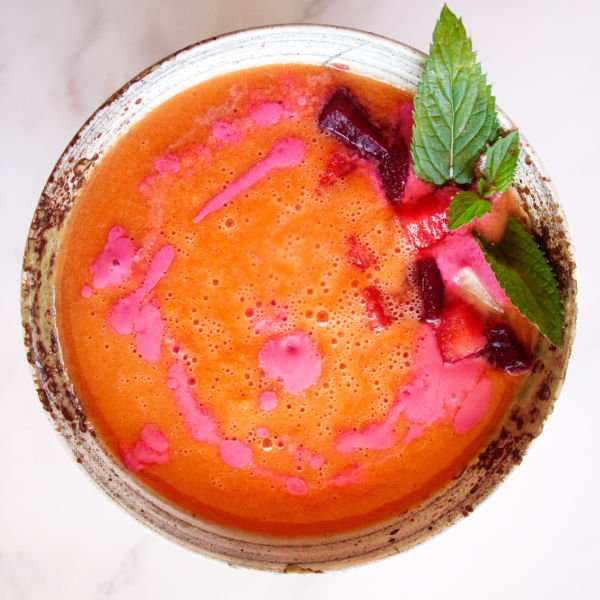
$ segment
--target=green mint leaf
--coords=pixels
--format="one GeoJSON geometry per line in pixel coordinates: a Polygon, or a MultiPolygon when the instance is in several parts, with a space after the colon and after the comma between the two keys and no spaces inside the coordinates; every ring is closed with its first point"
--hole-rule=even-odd
{"type": "Polygon", "coordinates": [[[517,309],[534,324],[538,327],[542,334],[554,345],[560,346],[562,342],[562,322],[563,308],[556,278],[544,254],[530,234],[515,218],[510,217],[504,239],[498,244],[491,244],[478,237],[483,252],[501,286],[517,309]]]}
{"type": "Polygon", "coordinates": [[[485,165],[483,171],[489,186],[493,193],[501,194],[511,185],[516,170],[519,153],[519,136],[518,131],[513,131],[506,136],[498,139],[491,145],[487,152],[485,165]]]}
{"type": "Polygon", "coordinates": [[[445,5],[434,31],[429,58],[426,63],[415,100],[413,139],[411,150],[415,172],[420,179],[440,185],[452,180],[460,185],[472,182],[475,163],[488,143],[495,139],[498,129],[494,98],[478,63],[469,38],[462,23],[445,5]]]}
{"type": "Polygon", "coordinates": [[[477,185],[477,190],[478,194],[482,197],[486,197],[486,194],[488,190],[489,185],[486,179],[482,178],[478,180],[477,185]]]}
{"type": "Polygon", "coordinates": [[[448,216],[448,228],[452,230],[456,229],[468,223],[475,218],[479,217],[489,212],[492,207],[491,202],[480,197],[478,193],[471,191],[465,191],[457,194],[453,199],[449,207],[448,216]]]}

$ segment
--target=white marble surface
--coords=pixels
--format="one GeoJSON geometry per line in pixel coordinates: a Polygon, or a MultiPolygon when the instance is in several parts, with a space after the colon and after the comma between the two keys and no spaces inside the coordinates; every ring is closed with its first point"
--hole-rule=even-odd
{"type": "Polygon", "coordinates": [[[579,264],[580,296],[579,335],[565,388],[544,433],[506,484],[469,518],[432,541],[401,556],[351,571],[317,576],[283,576],[234,569],[193,554],[147,531],[103,496],[70,459],[37,402],[22,348],[18,305],[20,264],[27,228],[42,187],[63,147],[91,112],[122,83],[162,56],[201,38],[248,26],[277,22],[320,22],[353,26],[393,37],[425,50],[442,2],[434,0],[119,0],[2,0],[0,27],[1,202],[6,228],[1,237],[0,447],[0,599],[146,599],[221,598],[242,599],[385,598],[600,598],[597,568],[600,551],[600,486],[598,479],[600,404],[595,377],[600,359],[600,293],[598,261],[600,130],[598,115],[600,39],[597,33],[600,5],[594,0],[452,0],[451,7],[464,17],[500,103],[534,145],[555,180],[569,219],[579,264]]]}

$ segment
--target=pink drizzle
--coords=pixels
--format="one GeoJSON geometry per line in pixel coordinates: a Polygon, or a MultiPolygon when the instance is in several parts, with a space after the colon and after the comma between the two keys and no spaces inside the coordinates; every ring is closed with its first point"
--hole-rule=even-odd
{"type": "Polygon", "coordinates": [[[119,226],[115,226],[109,231],[107,242],[103,250],[96,258],[92,264],[91,269],[94,289],[102,289],[112,285],[118,285],[122,283],[130,276],[133,261],[135,257],[137,250],[131,239],[125,235],[124,229],[119,226]]]}
{"type": "Polygon", "coordinates": [[[278,403],[278,398],[275,392],[267,390],[260,392],[258,401],[261,409],[265,411],[272,411],[277,407],[278,403]]]}
{"type": "Polygon", "coordinates": [[[260,467],[253,467],[252,472],[254,475],[262,477],[267,480],[282,486],[286,491],[292,495],[302,496],[308,494],[308,484],[301,478],[295,476],[283,475],[277,473],[260,467]]]}
{"type": "Polygon", "coordinates": [[[482,379],[465,398],[462,404],[457,411],[453,423],[454,430],[458,433],[465,433],[469,431],[479,423],[484,416],[490,402],[491,385],[487,379],[482,379]]]}
{"type": "Polygon", "coordinates": [[[175,250],[173,246],[167,245],[163,247],[156,253],[151,262],[145,278],[142,285],[136,293],[143,297],[149,294],[156,286],[165,275],[172,262],[175,255],[175,250]]]}
{"type": "Polygon", "coordinates": [[[267,315],[260,317],[258,316],[252,320],[255,333],[260,334],[269,334],[277,332],[285,325],[288,319],[286,311],[280,307],[275,310],[271,310],[272,314],[267,315]]]}
{"type": "Polygon", "coordinates": [[[141,439],[135,445],[133,449],[135,459],[143,465],[158,464],[166,464],[168,461],[168,454],[159,452],[154,449],[141,439]]]}
{"type": "Polygon", "coordinates": [[[408,444],[421,436],[424,430],[424,426],[414,423],[409,426],[408,431],[405,436],[404,443],[408,444]]]}
{"type": "Polygon", "coordinates": [[[147,176],[140,181],[138,188],[140,192],[144,195],[150,195],[152,188],[156,182],[157,176],[153,174],[147,176]]]}
{"type": "Polygon", "coordinates": [[[491,391],[491,384],[485,376],[485,361],[478,357],[467,358],[455,363],[445,364],[442,358],[432,329],[425,325],[425,334],[422,344],[421,357],[415,371],[415,376],[410,384],[400,391],[396,404],[412,425],[426,426],[455,414],[454,421],[456,433],[464,433],[476,425],[483,417],[490,401],[491,391]],[[459,428],[455,426],[458,418],[459,428]]]}
{"type": "MultiPolygon", "coordinates": [[[[167,385],[173,392],[177,406],[192,437],[197,441],[217,446],[222,460],[231,468],[252,469],[253,473],[277,482],[292,495],[305,495],[308,491],[308,486],[304,480],[298,477],[283,475],[254,467],[251,445],[237,440],[224,440],[220,434],[217,420],[197,400],[192,390],[183,364],[177,361],[169,367],[167,385]]],[[[157,301],[148,297],[167,272],[176,253],[172,246],[164,246],[153,256],[141,286],[135,291],[119,301],[111,310],[110,319],[113,328],[120,334],[135,334],[137,350],[144,359],[153,362],[158,361],[164,329],[160,311],[157,301]]],[[[96,282],[100,287],[123,281],[130,275],[132,262],[137,252],[132,242],[125,236],[122,228],[116,227],[110,231],[106,247],[96,260],[96,282]],[[114,256],[118,256],[123,260],[117,261],[114,256]]],[[[148,465],[165,465],[169,459],[169,442],[165,435],[155,426],[148,424],[140,432],[140,438],[131,445],[122,449],[123,462],[128,469],[138,472],[148,465]]],[[[275,392],[264,391],[259,401],[265,410],[271,410],[278,404],[275,392]]],[[[305,451],[301,457],[314,469],[322,468],[324,457],[305,451]]],[[[93,291],[90,286],[84,285],[81,290],[82,296],[89,297],[93,291]]],[[[307,350],[300,331],[299,346],[301,356],[307,350]]],[[[260,437],[268,437],[268,430],[262,428],[257,432],[260,437]]],[[[163,171],[170,168],[163,165],[163,171]]],[[[320,357],[318,361],[320,374],[320,357]]]]}
{"type": "Polygon", "coordinates": [[[244,469],[251,465],[252,461],[252,450],[248,445],[240,441],[233,440],[222,441],[219,448],[220,455],[224,462],[231,467],[244,469]]]}
{"type": "Polygon", "coordinates": [[[227,203],[263,179],[274,170],[282,168],[293,167],[301,163],[306,153],[307,147],[304,141],[297,138],[290,137],[281,139],[275,144],[266,158],[256,164],[221,192],[207,202],[194,219],[194,223],[198,223],[208,215],[220,209],[227,203]]]}
{"type": "Polygon", "coordinates": [[[160,453],[167,452],[169,445],[168,440],[164,434],[155,426],[151,424],[147,424],[142,429],[140,433],[141,439],[151,448],[155,451],[160,453]]]}
{"type": "Polygon", "coordinates": [[[301,464],[307,464],[311,469],[316,470],[321,469],[325,462],[325,459],[321,454],[315,453],[301,445],[293,451],[294,458],[301,464]]]}
{"type": "Polygon", "coordinates": [[[178,410],[180,411],[192,437],[197,441],[215,444],[219,444],[221,438],[218,433],[218,424],[214,417],[197,401],[194,393],[189,386],[188,379],[185,369],[180,362],[174,362],[169,369],[167,385],[174,393],[178,410]]]}
{"type": "MultiPolygon", "coordinates": [[[[278,474],[267,469],[260,468],[254,464],[252,450],[249,444],[236,440],[224,440],[219,431],[219,426],[217,421],[204,406],[199,403],[189,384],[185,369],[182,363],[174,362],[169,369],[167,385],[173,391],[178,409],[181,413],[191,435],[196,441],[210,444],[218,447],[220,457],[229,467],[237,469],[250,469],[253,474],[278,483],[292,495],[305,495],[308,490],[308,486],[301,478],[278,474]]],[[[267,428],[258,428],[257,433],[258,437],[263,439],[269,435],[267,428]]]]}
{"type": "Polygon", "coordinates": [[[152,300],[140,309],[135,318],[133,325],[136,335],[136,348],[142,357],[151,362],[157,362],[160,357],[161,342],[164,328],[159,307],[156,300],[152,300]]]}
{"type": "Polygon", "coordinates": [[[239,141],[241,138],[241,133],[239,128],[234,121],[224,120],[219,120],[213,124],[211,133],[214,138],[222,142],[231,143],[239,141]]]}
{"type": "Polygon", "coordinates": [[[329,481],[332,486],[340,488],[360,483],[363,473],[363,469],[361,465],[357,464],[353,464],[345,468],[337,474],[331,477],[329,481]]]}
{"type": "Polygon", "coordinates": [[[165,436],[158,428],[153,425],[147,424],[142,429],[140,433],[140,438],[131,447],[123,448],[123,460],[126,467],[135,472],[137,472],[150,465],[161,465],[166,464],[169,460],[168,450],[169,446],[168,440],[165,436]]]}
{"type": "Polygon", "coordinates": [[[325,458],[321,455],[313,454],[309,459],[309,465],[312,469],[316,470],[321,469],[325,462],[325,458]]]}
{"type": "Polygon", "coordinates": [[[256,429],[256,434],[259,439],[264,439],[268,438],[270,434],[269,433],[268,429],[264,427],[260,427],[256,429]]]}
{"type": "Polygon", "coordinates": [[[280,102],[268,101],[255,106],[250,113],[250,117],[258,127],[265,128],[277,124],[281,119],[283,115],[283,107],[280,102]]]}
{"type": "Polygon", "coordinates": [[[154,256],[141,286],[134,292],[121,300],[114,306],[110,315],[111,324],[117,332],[123,335],[135,333],[136,339],[136,348],[142,357],[150,362],[157,362],[160,357],[161,342],[164,329],[158,303],[154,300],[144,304],[147,297],[166,273],[174,257],[175,252],[173,246],[164,246],[154,256]]]}
{"type": "Polygon", "coordinates": [[[429,325],[423,325],[421,346],[411,383],[399,391],[396,401],[383,421],[369,424],[360,431],[344,431],[337,435],[336,446],[341,454],[349,454],[361,449],[386,450],[396,444],[396,424],[402,414],[408,421],[409,428],[403,443],[408,443],[421,436],[426,427],[436,422],[450,418],[457,433],[466,433],[478,424],[484,416],[490,402],[491,392],[491,384],[485,376],[485,361],[478,357],[473,357],[451,364],[444,363],[439,351],[434,331],[429,325]]]}
{"type": "Polygon", "coordinates": [[[181,166],[181,162],[178,156],[174,154],[166,153],[156,159],[155,164],[155,168],[156,172],[160,175],[169,175],[174,174],[178,172],[181,166]]]}
{"type": "Polygon", "coordinates": [[[315,384],[321,374],[322,366],[322,359],[316,347],[307,334],[301,331],[269,340],[259,352],[259,364],[267,377],[281,380],[285,391],[296,395],[315,384]]]}
{"type": "Polygon", "coordinates": [[[289,477],[286,481],[286,488],[289,493],[293,495],[306,495],[308,491],[308,487],[305,481],[300,478],[296,477],[289,477]]]}
{"type": "Polygon", "coordinates": [[[346,431],[339,434],[336,439],[336,447],[341,454],[350,454],[360,449],[386,450],[394,446],[396,442],[395,429],[396,422],[401,412],[396,403],[383,421],[370,424],[360,431],[346,431]]]}

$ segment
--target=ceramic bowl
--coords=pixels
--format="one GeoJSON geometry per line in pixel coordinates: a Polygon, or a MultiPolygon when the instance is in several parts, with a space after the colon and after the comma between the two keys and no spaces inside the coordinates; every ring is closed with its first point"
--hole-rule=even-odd
{"type": "MultiPolygon", "coordinates": [[[[149,527],[191,549],[236,565],[287,572],[314,572],[351,566],[397,553],[423,541],[469,513],[498,486],[516,464],[520,463],[529,444],[540,432],[563,383],[574,335],[576,311],[576,286],[573,256],[565,220],[551,182],[529,144],[523,140],[515,186],[530,215],[534,230],[550,258],[559,280],[565,308],[565,344],[557,349],[542,339],[533,371],[519,397],[515,399],[504,421],[487,444],[462,473],[436,495],[396,517],[366,529],[333,536],[285,539],[240,532],[194,518],[162,500],[134,479],[106,450],[92,428],[72,386],[61,353],[61,341],[57,331],[55,303],[55,261],[71,211],[78,200],[78,192],[97,163],[115,141],[152,109],[184,90],[219,75],[256,66],[290,63],[321,65],[343,69],[415,92],[426,56],[401,43],[364,32],[334,27],[310,25],[287,25],[246,30],[206,40],[168,56],[127,83],[91,116],[60,157],[43,191],[32,222],[25,253],[22,280],[22,316],[27,352],[41,403],[78,463],[108,496],[149,527]]],[[[514,126],[500,110],[500,125],[508,130],[514,126]]],[[[504,516],[507,527],[511,521],[508,514],[504,516]]]]}

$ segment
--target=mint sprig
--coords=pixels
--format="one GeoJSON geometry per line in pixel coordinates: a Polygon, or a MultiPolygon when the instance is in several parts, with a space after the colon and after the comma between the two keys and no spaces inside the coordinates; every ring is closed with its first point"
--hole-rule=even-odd
{"type": "Polygon", "coordinates": [[[494,98],[484,76],[462,22],[444,5],[434,32],[429,57],[426,63],[415,100],[413,135],[411,151],[415,172],[420,179],[439,185],[452,181],[460,185],[472,182],[475,163],[488,143],[495,139],[498,129],[494,98]]]}
{"type": "Polygon", "coordinates": [[[504,137],[498,139],[492,144],[487,152],[485,164],[483,170],[484,177],[479,181],[478,186],[479,192],[483,197],[487,198],[495,194],[500,194],[507,190],[512,183],[517,165],[519,153],[519,132],[515,130],[504,137]]]}
{"type": "Polygon", "coordinates": [[[450,205],[448,213],[448,226],[450,230],[456,229],[485,214],[491,211],[492,205],[488,200],[481,197],[477,192],[471,191],[464,191],[457,194],[453,199],[450,205]]]}
{"type": "Polygon", "coordinates": [[[448,219],[449,229],[453,230],[469,223],[472,219],[482,216],[491,210],[493,204],[487,199],[496,194],[501,194],[509,188],[513,180],[517,165],[519,150],[519,138],[518,131],[514,131],[503,137],[496,140],[488,149],[483,170],[483,176],[477,182],[477,191],[461,192],[454,197],[449,208],[448,219]]]}
{"type": "Polygon", "coordinates": [[[562,342],[562,322],[563,308],[557,280],[544,254],[530,234],[514,217],[510,217],[503,240],[498,244],[493,244],[477,237],[485,257],[504,291],[517,309],[536,326],[553,345],[560,346],[562,342]]]}
{"type": "MultiPolygon", "coordinates": [[[[461,20],[444,5],[434,31],[432,43],[415,99],[413,134],[411,154],[416,175],[421,179],[440,186],[452,181],[462,187],[473,183],[475,165],[487,145],[486,157],[481,176],[472,190],[459,192],[451,202],[448,213],[448,226],[450,230],[456,229],[489,212],[493,206],[490,198],[506,191],[513,181],[519,154],[519,136],[516,130],[497,140],[498,124],[494,98],[479,65],[461,20]]],[[[557,281],[548,260],[533,238],[515,218],[510,217],[503,241],[495,245],[476,235],[484,255],[505,293],[519,311],[532,322],[552,344],[561,345],[563,308],[557,281]]]]}

